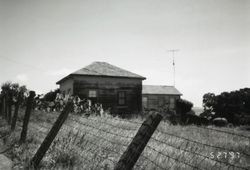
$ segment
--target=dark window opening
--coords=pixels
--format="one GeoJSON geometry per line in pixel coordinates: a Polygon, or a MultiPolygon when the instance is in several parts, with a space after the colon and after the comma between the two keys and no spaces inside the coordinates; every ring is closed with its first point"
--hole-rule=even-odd
{"type": "Polygon", "coordinates": [[[126,103],[126,92],[125,91],[121,91],[119,92],[118,93],[118,105],[125,105],[126,103]]]}

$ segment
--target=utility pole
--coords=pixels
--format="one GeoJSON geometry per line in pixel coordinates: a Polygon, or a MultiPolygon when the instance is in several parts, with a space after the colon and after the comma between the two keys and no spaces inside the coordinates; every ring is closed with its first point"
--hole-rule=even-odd
{"type": "Polygon", "coordinates": [[[173,61],[173,84],[175,87],[175,56],[174,56],[176,52],[181,51],[178,49],[171,49],[166,51],[172,53],[173,61]]]}

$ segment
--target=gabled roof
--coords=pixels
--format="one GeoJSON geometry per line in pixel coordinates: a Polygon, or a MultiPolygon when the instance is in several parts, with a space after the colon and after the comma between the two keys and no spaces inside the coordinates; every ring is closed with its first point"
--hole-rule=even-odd
{"type": "Polygon", "coordinates": [[[100,76],[117,77],[132,78],[143,79],[141,80],[147,79],[144,77],[139,75],[123,69],[110,64],[105,62],[93,62],[93,63],[87,66],[72,73],[62,79],[57,82],[57,84],[59,84],[65,79],[73,75],[79,75],[96,76],[100,76]]]}
{"type": "Polygon", "coordinates": [[[176,95],[182,95],[174,86],[170,86],[158,85],[143,85],[142,90],[142,94],[161,94],[176,95]]]}

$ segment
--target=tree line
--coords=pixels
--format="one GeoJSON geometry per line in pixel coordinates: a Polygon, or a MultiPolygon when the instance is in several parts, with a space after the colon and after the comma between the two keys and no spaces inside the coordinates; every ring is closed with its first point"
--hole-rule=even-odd
{"type": "Polygon", "coordinates": [[[246,124],[250,123],[248,119],[246,118],[250,116],[250,88],[244,88],[238,90],[227,92],[222,92],[221,94],[217,95],[213,93],[207,93],[203,95],[203,103],[204,111],[203,116],[210,117],[208,116],[219,117],[224,117],[230,122],[234,124],[246,124]]]}

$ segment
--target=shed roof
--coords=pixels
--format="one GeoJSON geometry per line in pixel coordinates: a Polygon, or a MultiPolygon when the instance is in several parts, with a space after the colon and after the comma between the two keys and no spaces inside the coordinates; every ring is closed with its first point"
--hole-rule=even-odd
{"type": "Polygon", "coordinates": [[[66,78],[72,75],[81,75],[96,76],[100,76],[117,77],[133,78],[142,79],[147,79],[144,77],[126,70],[110,64],[105,62],[94,62],[89,65],[70,74],[57,82],[57,84],[59,84],[66,78]]]}
{"type": "Polygon", "coordinates": [[[142,92],[142,94],[161,94],[176,95],[183,95],[173,86],[157,85],[143,85],[142,92]]]}

